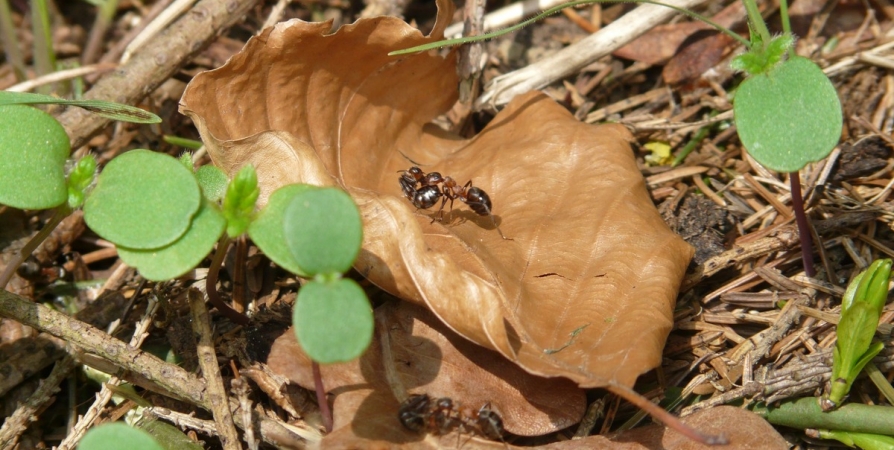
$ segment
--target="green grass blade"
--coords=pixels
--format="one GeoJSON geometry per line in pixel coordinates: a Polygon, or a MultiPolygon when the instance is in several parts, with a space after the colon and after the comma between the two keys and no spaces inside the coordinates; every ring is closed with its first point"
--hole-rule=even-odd
{"type": "Polygon", "coordinates": [[[0,91],[0,105],[17,104],[57,104],[80,107],[99,115],[114,120],[136,123],[149,124],[162,122],[161,118],[150,112],[132,106],[111,102],[96,100],[69,100],[40,94],[0,91]]]}

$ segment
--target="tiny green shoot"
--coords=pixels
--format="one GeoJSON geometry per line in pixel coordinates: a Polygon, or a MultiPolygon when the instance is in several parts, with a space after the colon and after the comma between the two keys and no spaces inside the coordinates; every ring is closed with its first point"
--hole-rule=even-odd
{"type": "Polygon", "coordinates": [[[842,308],[837,330],[837,339],[833,352],[833,367],[831,379],[831,388],[821,401],[821,406],[824,411],[829,411],[838,407],[849,392],[854,381],[863,369],[884,347],[883,342],[873,340],[882,310],[887,300],[888,286],[891,274],[892,261],[888,258],[875,261],[849,284],[842,299],[842,308]]]}
{"type": "Polygon", "coordinates": [[[242,168],[231,181],[227,189],[223,203],[223,214],[227,221],[227,235],[231,238],[237,237],[246,232],[253,218],[256,203],[260,193],[256,172],[253,167],[249,165],[242,168]]]}

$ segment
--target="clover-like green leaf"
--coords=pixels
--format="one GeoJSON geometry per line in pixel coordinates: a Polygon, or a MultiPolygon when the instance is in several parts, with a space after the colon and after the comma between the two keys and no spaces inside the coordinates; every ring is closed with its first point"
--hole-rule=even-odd
{"type": "Polygon", "coordinates": [[[330,280],[315,280],[303,285],[298,294],[293,313],[293,323],[298,342],[311,359],[324,364],[350,361],[360,356],[371,343],[374,323],[372,309],[362,288],[352,279],[337,278],[330,280]]]}
{"type": "Polygon", "coordinates": [[[146,279],[153,281],[161,281],[173,279],[185,273],[198,265],[211,250],[223,232],[226,225],[225,219],[216,206],[205,200],[192,221],[188,230],[176,241],[166,246],[155,249],[132,249],[122,246],[118,247],[119,256],[127,264],[137,268],[146,279]]]}
{"type": "Polygon", "coordinates": [[[349,195],[337,188],[322,188],[303,192],[295,196],[286,208],[283,221],[285,239],[291,252],[299,266],[311,275],[347,272],[357,257],[362,241],[362,223],[358,209],[349,195]]]}
{"type": "Polygon", "coordinates": [[[736,93],[734,101],[735,122],[741,142],[752,156],[763,165],[771,169],[784,172],[798,171],[808,163],[817,161],[827,156],[839,141],[842,124],[842,110],[835,88],[819,67],[807,58],[794,57],[764,73],[754,76],[742,82],[736,93]]]}
{"type": "Polygon", "coordinates": [[[118,450],[125,447],[129,450],[165,450],[146,432],[132,427],[120,422],[114,422],[101,425],[91,429],[86,434],[81,441],[78,447],[79,450],[118,450]]]}
{"type": "Polygon", "coordinates": [[[0,203],[22,209],[46,209],[58,206],[67,200],[68,193],[66,187],[64,168],[66,160],[70,153],[69,139],[63,127],[50,115],[33,107],[18,105],[0,105],[0,167],[0,203]]]}
{"type": "Polygon", "coordinates": [[[256,245],[274,262],[286,270],[300,276],[310,276],[299,265],[286,243],[283,227],[283,220],[286,208],[294,197],[303,192],[310,190],[319,189],[314,186],[302,184],[292,184],[281,187],[271,194],[264,209],[259,212],[248,228],[248,234],[256,245]]]}
{"type": "Polygon", "coordinates": [[[86,223],[99,235],[118,245],[134,249],[153,249],[162,247],[173,242],[185,233],[201,204],[201,194],[194,175],[177,160],[171,156],[146,150],[133,150],[117,157],[108,163],[98,178],[97,185],[86,200],[84,210],[86,223]]]}

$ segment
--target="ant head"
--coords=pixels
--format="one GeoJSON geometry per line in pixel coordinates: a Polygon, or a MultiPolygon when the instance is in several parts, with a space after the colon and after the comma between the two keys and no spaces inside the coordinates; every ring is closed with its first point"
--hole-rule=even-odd
{"type": "Polygon", "coordinates": [[[424,179],[422,180],[423,184],[428,185],[434,185],[439,183],[444,182],[444,177],[438,172],[430,172],[424,176],[424,179]]]}

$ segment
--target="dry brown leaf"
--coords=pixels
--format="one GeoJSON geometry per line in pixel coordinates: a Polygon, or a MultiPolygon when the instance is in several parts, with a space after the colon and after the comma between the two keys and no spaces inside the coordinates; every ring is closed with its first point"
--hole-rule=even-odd
{"type": "Polygon", "coordinates": [[[541,447],[543,449],[558,450],[609,448],[613,450],[641,450],[652,449],[675,450],[704,450],[721,448],[725,450],[785,450],[790,447],[783,437],[769,423],[750,411],[730,406],[722,406],[705,410],[682,419],[684,423],[703,432],[714,434],[723,434],[729,438],[730,444],[718,448],[697,443],[681,435],[675,431],[657,424],[633,429],[616,436],[610,440],[603,436],[592,436],[578,440],[566,441],[541,447]]]}
{"type": "MultiPolygon", "coordinates": [[[[662,65],[670,59],[679,55],[682,47],[697,33],[715,29],[707,24],[697,21],[658,25],[648,32],[615,51],[613,55],[619,57],[643,62],[654,65],[662,65]]],[[[742,2],[733,2],[710,19],[724,27],[730,28],[742,23],[745,17],[745,10],[742,2]]],[[[715,56],[711,55],[704,64],[705,68],[696,74],[700,74],[714,65],[708,65],[712,60],[716,65],[715,56]]],[[[715,44],[711,43],[707,45],[712,48],[715,44]]],[[[716,44],[721,46],[728,41],[716,44]]],[[[686,58],[694,59],[693,55],[686,58]]]]}
{"type": "MultiPolygon", "coordinates": [[[[518,435],[542,435],[568,427],[578,422],[585,409],[585,394],[571,382],[562,378],[541,378],[529,374],[494,352],[471,343],[452,332],[424,308],[404,302],[391,302],[376,309],[377,334],[370,348],[360,359],[349,363],[321,366],[322,378],[326,389],[335,395],[333,406],[334,432],[326,438],[328,444],[356,438],[390,442],[420,442],[425,436],[404,430],[399,421],[397,413],[400,401],[412,393],[424,393],[436,398],[449,397],[457,403],[476,409],[488,402],[503,417],[505,430],[518,435]]],[[[272,370],[309,389],[314,387],[310,362],[300,348],[290,328],[275,341],[267,361],[272,370]]]]}
{"type": "MultiPolygon", "coordinates": [[[[581,123],[547,97],[535,92],[516,99],[475,138],[467,141],[427,124],[456,101],[455,59],[428,53],[403,57],[387,57],[387,52],[433,40],[393,17],[357,21],[328,36],[329,24],[289,21],[259,34],[222,68],[196,76],[182,99],[182,110],[193,118],[215,163],[231,174],[248,161],[256,164],[265,194],[289,182],[337,183],[350,192],[362,211],[365,243],[355,267],[374,283],[401,298],[425,305],[453,330],[473,342],[495,350],[535,375],[568,377],[584,388],[616,383],[631,387],[637,376],[659,364],[663,345],[672,325],[672,311],[679,284],[693,250],[666,227],[651,202],[629,146],[631,134],[619,125],[593,126],[581,123]],[[487,217],[477,216],[460,202],[443,223],[431,223],[430,211],[416,211],[402,195],[395,173],[414,164],[482,187],[493,200],[495,219],[510,240],[502,240],[487,217]],[[277,142],[296,144],[295,155],[277,147],[272,155],[256,142],[273,131],[277,142]]],[[[432,36],[439,37],[450,14],[442,14],[432,36]]]]}

